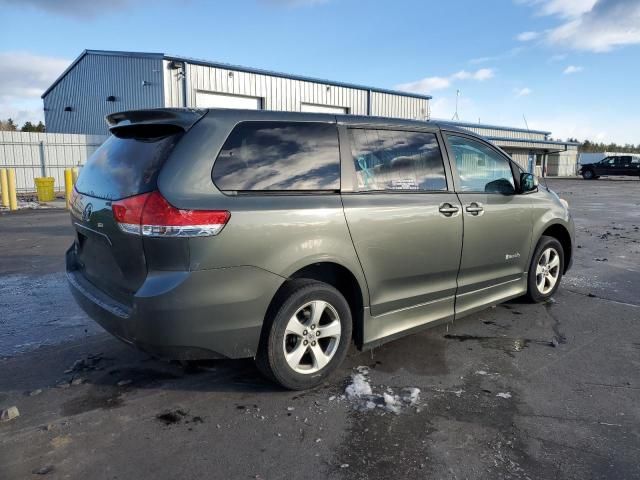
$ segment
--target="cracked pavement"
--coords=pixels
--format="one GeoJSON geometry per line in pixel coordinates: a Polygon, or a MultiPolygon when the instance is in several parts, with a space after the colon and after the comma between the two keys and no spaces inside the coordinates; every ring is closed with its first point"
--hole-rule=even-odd
{"type": "Polygon", "coordinates": [[[328,385],[308,392],[284,392],[261,378],[251,361],[211,361],[189,369],[152,359],[101,332],[73,303],[64,283],[62,255],[73,235],[65,211],[31,211],[0,217],[0,408],[18,406],[20,417],[0,425],[0,479],[18,479],[34,477],[107,479],[162,478],[344,479],[439,478],[535,479],[640,478],[640,250],[640,181],[608,181],[556,180],[548,182],[569,203],[576,221],[577,245],[574,264],[553,301],[538,306],[514,300],[466,318],[391,342],[370,352],[351,351],[344,365],[328,385]],[[421,389],[419,402],[395,414],[378,409],[362,412],[342,394],[358,366],[368,366],[368,380],[377,392],[414,387],[421,389]]]}

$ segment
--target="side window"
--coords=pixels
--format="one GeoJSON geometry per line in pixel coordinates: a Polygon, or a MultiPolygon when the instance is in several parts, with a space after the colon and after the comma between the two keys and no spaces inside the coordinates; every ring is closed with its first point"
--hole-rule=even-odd
{"type": "Polygon", "coordinates": [[[465,192],[477,192],[511,194],[515,193],[515,186],[509,161],[488,146],[478,141],[465,137],[453,135],[447,135],[455,157],[456,167],[461,183],[461,190],[465,192]]]}
{"type": "Polygon", "coordinates": [[[244,122],[235,127],[227,139],[214,165],[212,175],[214,183],[221,191],[303,191],[340,190],[340,162],[337,129],[335,124],[300,122],[244,122]]]}
{"type": "Polygon", "coordinates": [[[355,167],[358,191],[445,191],[447,187],[443,159],[435,133],[375,129],[349,129],[352,156],[355,167]]]}

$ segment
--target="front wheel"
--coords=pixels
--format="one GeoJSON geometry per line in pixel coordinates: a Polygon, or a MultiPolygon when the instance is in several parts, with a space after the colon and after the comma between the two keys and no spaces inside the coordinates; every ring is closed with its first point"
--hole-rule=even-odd
{"type": "Polygon", "coordinates": [[[312,388],[322,383],[343,361],[350,345],[352,332],[352,319],[349,305],[341,293],[330,285],[313,280],[297,279],[288,283],[275,299],[266,320],[256,360],[256,364],[263,374],[288,389],[299,390],[312,388]]]}
{"type": "Polygon", "coordinates": [[[585,180],[590,180],[595,178],[594,172],[591,170],[587,170],[583,171],[582,175],[585,180]]]}
{"type": "Polygon", "coordinates": [[[528,287],[527,296],[533,301],[537,303],[545,301],[555,293],[560,283],[564,269],[564,252],[562,246],[556,238],[545,236],[540,239],[535,251],[529,268],[528,279],[528,287]]]}

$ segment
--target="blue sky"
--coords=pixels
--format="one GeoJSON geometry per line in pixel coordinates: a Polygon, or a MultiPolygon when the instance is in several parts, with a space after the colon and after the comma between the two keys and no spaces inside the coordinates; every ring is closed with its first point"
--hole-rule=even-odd
{"type": "Polygon", "coordinates": [[[525,116],[529,127],[553,131],[553,136],[640,144],[640,0],[503,0],[431,2],[406,0],[369,2],[349,0],[237,0],[233,2],[194,0],[0,0],[0,118],[11,116],[21,121],[42,119],[40,94],[83,49],[127,50],[169,53],[373,86],[433,94],[432,117],[451,118],[454,113],[456,90],[460,89],[459,118],[466,121],[525,126],[525,116]]]}

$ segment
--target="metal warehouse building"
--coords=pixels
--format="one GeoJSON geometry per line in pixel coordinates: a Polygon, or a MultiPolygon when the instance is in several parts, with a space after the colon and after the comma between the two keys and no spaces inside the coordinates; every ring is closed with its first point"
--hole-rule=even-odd
{"type": "MultiPolygon", "coordinates": [[[[236,108],[366,115],[422,120],[429,120],[429,96],[323,80],[156,53],[146,53],[85,50],[43,94],[45,121],[48,132],[61,133],[109,134],[104,118],[107,114],[132,109],[168,107],[236,108]]],[[[456,125],[484,136],[503,148],[526,170],[535,162],[538,175],[544,169],[548,175],[575,175],[577,148],[574,144],[551,141],[549,132],[457,122],[456,125]]]]}

